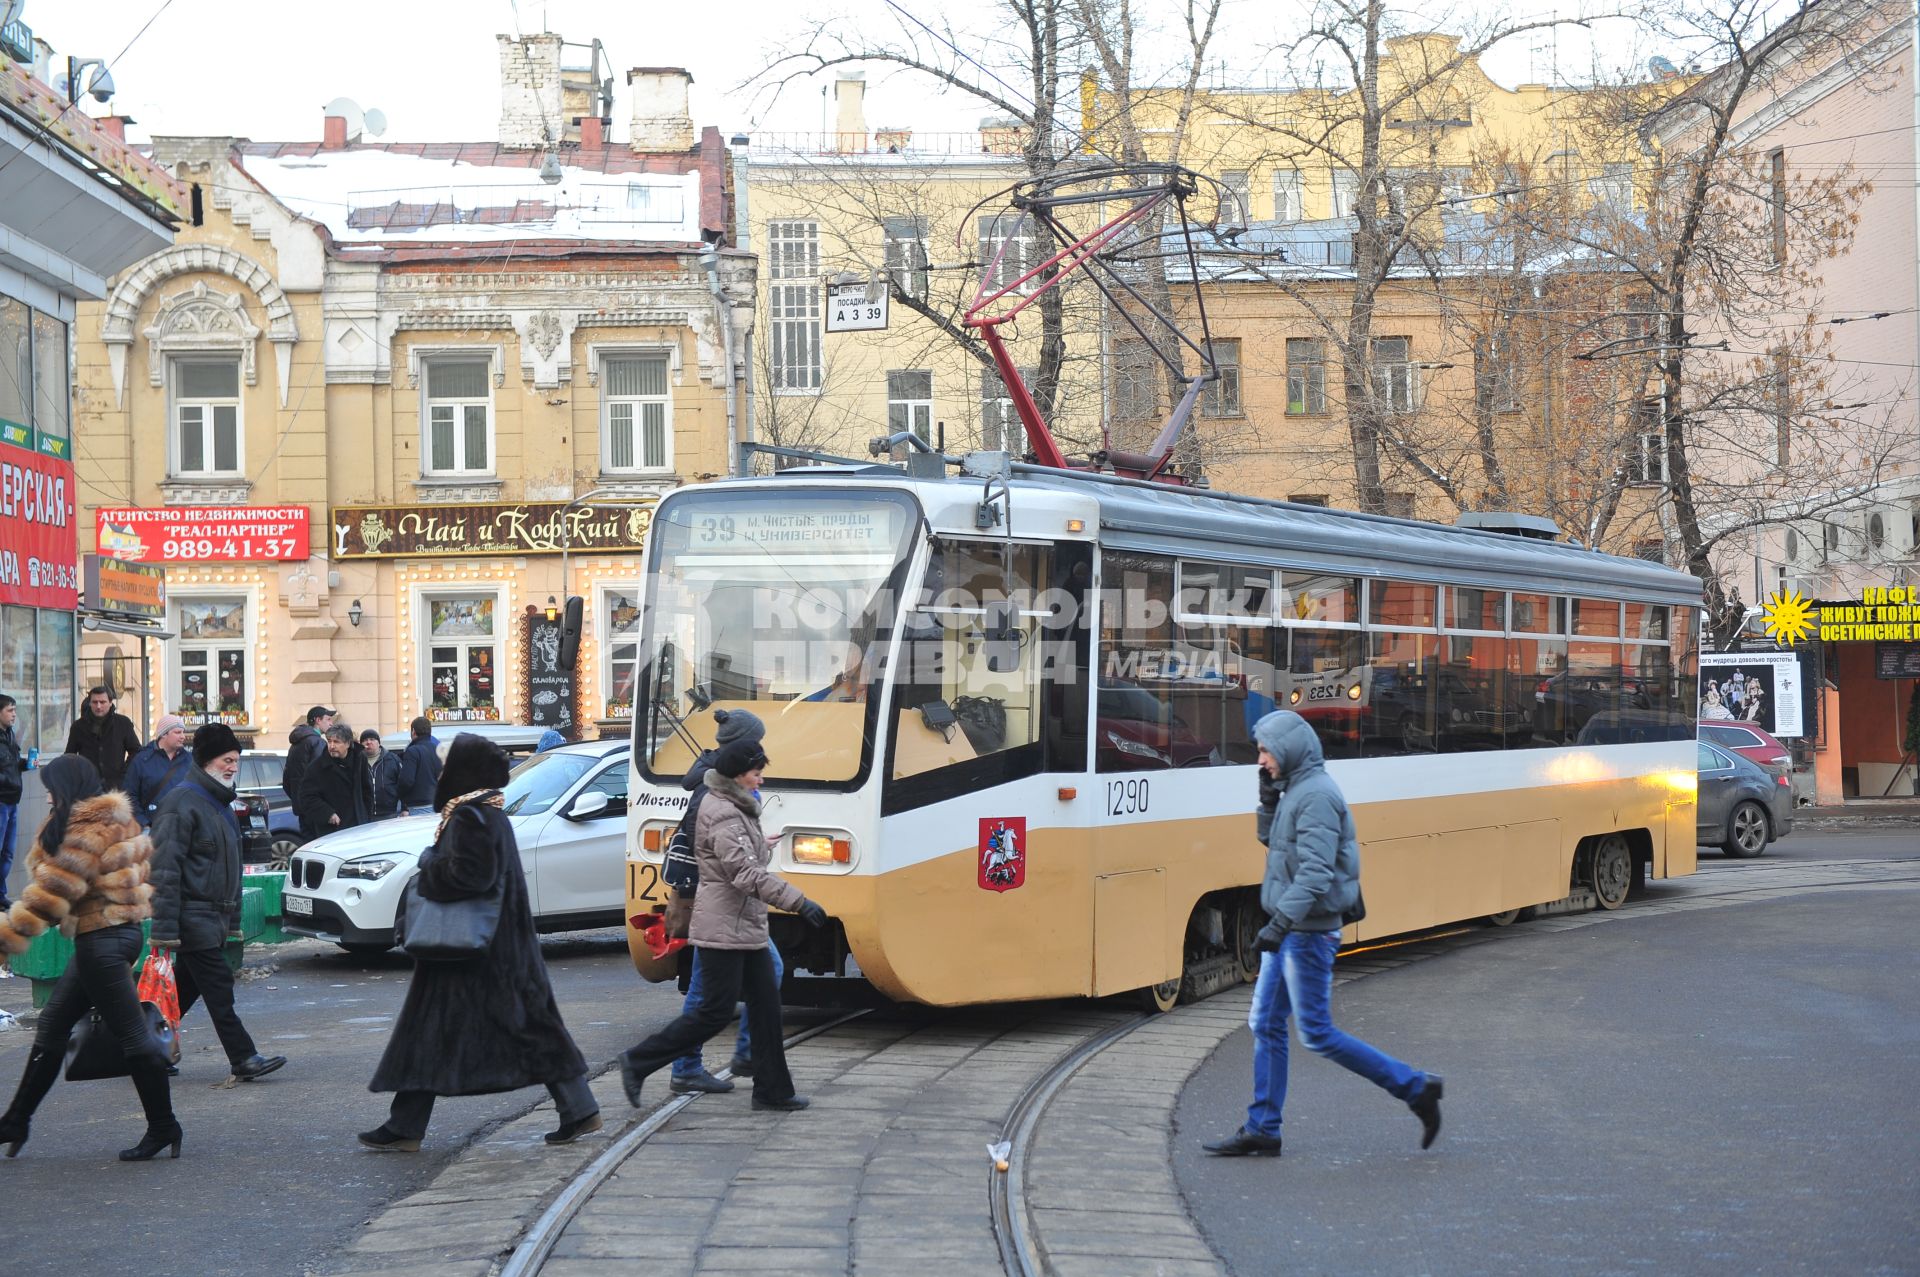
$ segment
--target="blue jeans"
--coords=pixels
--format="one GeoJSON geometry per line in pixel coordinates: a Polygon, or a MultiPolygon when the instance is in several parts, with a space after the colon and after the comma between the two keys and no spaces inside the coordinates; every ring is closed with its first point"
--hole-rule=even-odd
{"type": "Polygon", "coordinates": [[[1402,1101],[1412,1101],[1425,1087],[1426,1075],[1336,1028],[1330,1014],[1333,964],[1341,932],[1288,932],[1279,952],[1263,954],[1248,1022],[1254,1036],[1254,1100],[1248,1111],[1246,1129],[1260,1135],[1279,1137],[1288,1082],[1288,1012],[1296,1018],[1301,1042],[1306,1048],[1371,1081],[1402,1101]]]}
{"type": "Polygon", "coordinates": [[[0,901],[10,900],[7,883],[14,857],[17,822],[17,804],[0,804],[0,901]]]}
{"type": "MultiPolygon", "coordinates": [[[[693,1014],[702,1005],[702,967],[700,952],[696,947],[688,989],[683,1004],[683,1015],[693,1014]]],[[[673,1062],[671,1076],[684,1079],[699,1075],[705,1069],[701,1052],[697,1049],[673,1062]]],[[[742,1016],[733,1058],[740,1059],[751,1059],[751,1044],[748,1018],[742,1016]]],[[[770,939],[767,948],[772,960],[774,985],[777,990],[784,976],[784,964],[776,945],[770,939]]]]}

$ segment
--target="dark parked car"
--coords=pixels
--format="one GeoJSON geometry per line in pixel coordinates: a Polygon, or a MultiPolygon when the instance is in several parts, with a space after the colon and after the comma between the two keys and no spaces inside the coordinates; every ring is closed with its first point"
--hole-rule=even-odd
{"type": "Polygon", "coordinates": [[[258,798],[263,804],[269,851],[260,860],[284,863],[303,841],[297,817],[281,784],[286,751],[249,750],[242,753],[236,787],[242,794],[258,798]]]}
{"type": "Polygon", "coordinates": [[[1698,841],[1704,845],[1718,845],[1726,856],[1748,858],[1762,855],[1770,843],[1790,832],[1793,812],[1790,782],[1785,776],[1775,777],[1751,760],[1703,741],[1698,742],[1698,841]]]}
{"type": "Polygon", "coordinates": [[[1536,735],[1544,740],[1570,743],[1576,740],[1594,714],[1610,711],[1627,711],[1649,708],[1649,699],[1638,678],[1614,673],[1564,670],[1538,680],[1535,687],[1534,723],[1536,735]]]}

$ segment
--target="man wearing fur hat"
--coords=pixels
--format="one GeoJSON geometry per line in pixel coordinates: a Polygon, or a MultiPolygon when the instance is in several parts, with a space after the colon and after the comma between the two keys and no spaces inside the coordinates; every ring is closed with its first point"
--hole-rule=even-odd
{"type": "Polygon", "coordinates": [[[176,973],[182,1015],[202,996],[235,1078],[250,1081],[284,1066],[285,1056],[261,1057],[235,1010],[233,974],[222,951],[227,940],[237,933],[242,876],[240,824],[232,806],[241,745],[230,728],[213,722],[196,731],[188,776],[161,799],[152,826],[154,887],[152,937],[153,948],[178,950],[176,973]]]}
{"type": "Polygon", "coordinates": [[[186,749],[186,732],[183,718],[168,713],[157,720],[154,738],[135,755],[126,772],[122,787],[132,802],[135,818],[144,830],[149,828],[160,800],[168,791],[185,780],[192,761],[186,749]]]}

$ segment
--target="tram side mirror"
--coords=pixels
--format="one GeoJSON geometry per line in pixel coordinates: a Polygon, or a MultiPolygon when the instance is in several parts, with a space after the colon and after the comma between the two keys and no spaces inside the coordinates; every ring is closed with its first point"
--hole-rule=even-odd
{"type": "Polygon", "coordinates": [[[566,600],[562,617],[558,664],[563,669],[572,670],[576,665],[583,627],[584,599],[577,595],[569,595],[566,600]]]}
{"type": "Polygon", "coordinates": [[[695,712],[705,711],[712,703],[711,689],[707,686],[697,684],[688,688],[686,695],[689,702],[695,712]]]}

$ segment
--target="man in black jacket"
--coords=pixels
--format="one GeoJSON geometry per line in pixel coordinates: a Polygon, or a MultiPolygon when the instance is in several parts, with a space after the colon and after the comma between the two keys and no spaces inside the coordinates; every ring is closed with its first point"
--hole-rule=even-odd
{"type": "Polygon", "coordinates": [[[399,775],[399,808],[406,815],[430,813],[434,810],[434,796],[442,765],[432,733],[432,724],[425,716],[414,718],[411,725],[411,739],[402,756],[399,775]]]}
{"type": "Polygon", "coordinates": [[[311,829],[318,836],[368,823],[372,820],[373,796],[371,776],[356,747],[352,730],[344,724],[336,724],[328,729],[324,753],[309,765],[302,781],[299,808],[303,827],[311,829]]]}
{"type": "Polygon", "coordinates": [[[23,794],[22,757],[14,728],[18,712],[15,698],[0,694],[0,912],[10,907],[7,884],[14,856],[18,804],[23,794]]]}
{"type": "Polygon", "coordinates": [[[223,951],[227,940],[237,935],[242,874],[240,827],[232,805],[241,747],[232,730],[216,722],[198,728],[193,745],[193,767],[186,780],[163,796],[152,826],[153,948],[178,951],[176,975],[182,1015],[203,997],[235,1078],[248,1082],[283,1067],[285,1056],[261,1057],[234,1007],[234,980],[223,951]]]}
{"type": "MultiPolygon", "coordinates": [[[[336,711],[323,706],[313,706],[308,711],[304,722],[290,731],[288,753],[283,767],[282,786],[292,810],[299,816],[301,812],[301,787],[306,769],[325,752],[324,735],[333,724],[336,711]]],[[[303,835],[309,838],[317,836],[325,830],[313,830],[306,827],[304,816],[300,816],[303,835]]]]}
{"type": "Polygon", "coordinates": [[[372,816],[373,820],[382,820],[399,814],[399,788],[400,756],[384,749],[379,732],[369,727],[361,732],[359,742],[371,777],[373,801],[372,816]]]}
{"type": "Polygon", "coordinates": [[[120,789],[128,763],[140,749],[142,743],[130,719],[116,711],[113,696],[105,686],[97,686],[90,690],[85,710],[71,727],[64,753],[82,755],[93,763],[107,789],[120,789]]]}

